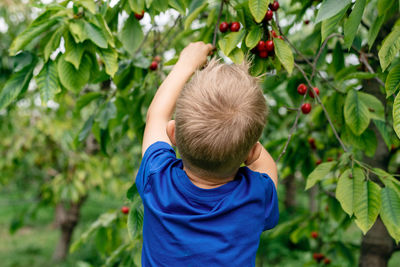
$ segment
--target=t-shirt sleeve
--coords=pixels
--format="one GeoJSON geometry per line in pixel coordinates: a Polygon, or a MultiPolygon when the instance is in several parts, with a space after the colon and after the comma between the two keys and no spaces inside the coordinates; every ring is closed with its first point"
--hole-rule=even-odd
{"type": "Polygon", "coordinates": [[[275,185],[273,181],[267,174],[263,173],[261,174],[266,180],[266,205],[265,214],[264,231],[270,229],[274,228],[277,224],[279,219],[279,215],[278,200],[277,193],[275,185]]]}
{"type": "Polygon", "coordinates": [[[165,142],[159,141],[149,146],[145,152],[140,165],[135,181],[139,193],[140,195],[144,191],[146,186],[149,183],[150,175],[160,170],[171,163],[171,161],[176,160],[176,156],[175,152],[171,146],[171,145],[165,142]]]}

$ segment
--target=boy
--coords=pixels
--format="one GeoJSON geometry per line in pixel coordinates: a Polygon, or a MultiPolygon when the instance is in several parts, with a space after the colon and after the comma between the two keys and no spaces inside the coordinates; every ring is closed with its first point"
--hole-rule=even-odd
{"type": "Polygon", "coordinates": [[[277,170],[274,161],[261,144],[257,142],[265,125],[267,108],[264,97],[256,79],[248,74],[248,65],[225,65],[212,60],[202,71],[195,71],[207,61],[207,56],[214,49],[211,45],[198,42],[189,45],[183,50],[177,63],[159,88],[148,110],[142,148],[143,158],[136,179],[136,184],[144,205],[142,267],[154,266],[183,267],[194,266],[254,266],[260,235],[265,230],[273,228],[277,223],[279,217],[276,188],[277,184],[277,170]],[[182,160],[176,158],[172,145],[176,146],[180,153],[182,160]],[[175,120],[170,120],[176,104],[175,120]],[[239,167],[244,162],[248,167],[239,167]],[[186,85],[193,73],[195,74],[186,85]]]}

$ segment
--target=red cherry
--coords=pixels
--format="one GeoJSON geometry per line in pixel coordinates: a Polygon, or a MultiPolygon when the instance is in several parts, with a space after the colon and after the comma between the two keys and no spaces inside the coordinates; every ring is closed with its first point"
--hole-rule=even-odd
{"type": "Polygon", "coordinates": [[[228,30],[229,26],[230,25],[226,22],[222,22],[219,26],[219,28],[220,32],[224,33],[225,32],[228,30]]]}
{"type": "Polygon", "coordinates": [[[323,160],[319,159],[316,161],[316,165],[318,165],[322,163],[322,161],[323,160]]]}
{"type": "Polygon", "coordinates": [[[327,265],[328,265],[332,262],[331,261],[329,258],[325,258],[324,260],[324,264],[327,265]]]}
{"type": "Polygon", "coordinates": [[[303,103],[305,104],[302,104],[301,109],[303,114],[307,114],[310,113],[311,109],[312,109],[311,104],[307,103],[303,103]]]}
{"type": "Polygon", "coordinates": [[[310,20],[304,20],[304,22],[307,26],[310,22],[310,20]]]}
{"type": "Polygon", "coordinates": [[[322,261],[325,257],[322,253],[314,253],[313,256],[314,260],[316,260],[318,262],[322,261]]]}
{"type": "Polygon", "coordinates": [[[328,162],[332,162],[333,160],[333,158],[332,157],[328,157],[327,160],[328,162]]]}
{"type": "Polygon", "coordinates": [[[152,61],[150,67],[149,66],[150,70],[154,70],[153,71],[157,69],[158,65],[158,62],[156,61],[152,61]]]}
{"type": "Polygon", "coordinates": [[[266,50],[269,52],[274,51],[274,44],[272,40],[268,40],[266,43],[266,50]]]}
{"type": "Polygon", "coordinates": [[[144,16],[144,10],[142,10],[142,12],[140,14],[136,13],[133,15],[135,16],[137,20],[141,20],[144,16]]]}
{"type": "Polygon", "coordinates": [[[261,40],[262,41],[259,41],[257,45],[257,49],[259,52],[264,51],[266,51],[267,50],[266,45],[266,43],[265,42],[261,40]]]}
{"type": "Polygon", "coordinates": [[[308,137],[308,142],[310,146],[312,149],[316,149],[315,139],[311,137],[309,139],[308,137]]]}
{"type": "Polygon", "coordinates": [[[272,31],[270,32],[273,37],[276,38],[278,37],[275,31],[274,30],[270,30],[272,31]]]}
{"type": "Polygon", "coordinates": [[[240,23],[238,22],[232,22],[231,27],[230,25],[230,29],[232,32],[236,32],[239,31],[240,27],[240,23]]]}
{"type": "Polygon", "coordinates": [[[269,8],[273,11],[275,11],[279,9],[279,3],[276,1],[275,1],[271,4],[269,4],[269,8]]]}
{"type": "Polygon", "coordinates": [[[318,238],[319,234],[318,236],[318,232],[314,231],[311,232],[311,237],[314,239],[318,238]]]}
{"type": "Polygon", "coordinates": [[[268,10],[265,15],[264,19],[267,21],[272,20],[273,16],[273,11],[272,10],[268,10]]]}
{"type": "Polygon", "coordinates": [[[268,56],[268,52],[266,51],[261,51],[260,53],[259,51],[259,56],[262,58],[267,58],[268,56]]]}
{"type": "Polygon", "coordinates": [[[123,214],[128,214],[129,212],[129,207],[125,206],[122,206],[121,211],[123,214]]]}
{"type": "MultiPolygon", "coordinates": [[[[314,95],[311,89],[309,91],[309,96],[312,98],[314,98],[314,95]]],[[[317,95],[319,95],[319,89],[316,87],[313,88],[317,95]]]]}
{"type": "Polygon", "coordinates": [[[301,95],[304,95],[305,94],[307,90],[307,86],[305,84],[301,83],[297,88],[297,92],[301,95]]]}
{"type": "Polygon", "coordinates": [[[281,36],[276,37],[282,40],[283,40],[285,39],[281,36]]]}

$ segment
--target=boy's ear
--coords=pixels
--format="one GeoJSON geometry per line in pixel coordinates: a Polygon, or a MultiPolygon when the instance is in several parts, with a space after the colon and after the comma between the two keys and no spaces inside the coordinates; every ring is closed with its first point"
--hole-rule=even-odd
{"type": "Polygon", "coordinates": [[[175,131],[175,120],[170,120],[167,125],[166,130],[168,136],[171,142],[174,146],[176,146],[175,131]]]}
{"type": "Polygon", "coordinates": [[[258,141],[252,148],[249,153],[247,158],[244,163],[248,166],[249,165],[250,165],[258,159],[261,153],[262,149],[261,145],[258,141]]]}

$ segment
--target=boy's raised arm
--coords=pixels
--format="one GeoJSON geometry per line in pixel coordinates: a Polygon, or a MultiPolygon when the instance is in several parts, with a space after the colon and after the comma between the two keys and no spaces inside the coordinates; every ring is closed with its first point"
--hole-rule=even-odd
{"type": "Polygon", "coordinates": [[[170,73],[160,86],[156,93],[148,110],[146,120],[146,125],[144,133],[142,148],[142,156],[143,156],[147,148],[156,141],[163,141],[171,144],[166,132],[167,123],[171,118],[175,107],[176,101],[180,92],[193,73],[207,61],[207,57],[213,49],[213,45],[200,42],[196,42],[188,45],[181,53],[178,61],[170,73]]]}
{"type": "Polygon", "coordinates": [[[274,183],[277,189],[278,181],[277,167],[275,162],[271,156],[265,148],[259,143],[257,143],[261,151],[259,156],[257,160],[256,160],[251,164],[247,166],[251,169],[251,170],[259,172],[268,174],[271,178],[274,183]]]}

